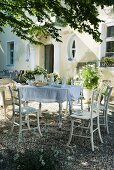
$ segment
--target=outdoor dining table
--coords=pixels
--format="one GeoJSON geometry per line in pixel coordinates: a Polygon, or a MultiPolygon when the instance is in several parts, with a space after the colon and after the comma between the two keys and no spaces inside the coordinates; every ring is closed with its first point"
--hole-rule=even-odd
{"type": "Polygon", "coordinates": [[[40,113],[41,111],[41,103],[50,103],[57,102],[59,105],[59,128],[63,127],[62,126],[62,103],[66,101],[70,102],[69,103],[69,107],[71,105],[71,101],[74,100],[78,100],[78,99],[80,95],[81,87],[78,85],[51,85],[41,86],[25,85],[21,85],[17,87],[20,89],[22,100],[27,101],[36,101],[40,103],[39,107],[40,113]]]}

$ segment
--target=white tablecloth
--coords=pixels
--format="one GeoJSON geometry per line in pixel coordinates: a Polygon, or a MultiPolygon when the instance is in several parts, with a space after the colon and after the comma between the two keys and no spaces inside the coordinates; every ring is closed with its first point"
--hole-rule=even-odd
{"type": "Polygon", "coordinates": [[[47,86],[39,87],[27,85],[23,85],[19,86],[19,87],[22,97],[22,99],[26,101],[36,101],[44,103],[47,102],[45,103],[56,102],[61,103],[68,100],[69,101],[74,100],[78,100],[78,99],[80,95],[81,87],[77,85],[77,86],[72,85],[58,86],[59,87],[51,86],[47,86]]]}
{"type": "MultiPolygon", "coordinates": [[[[81,87],[77,85],[77,86],[70,85],[60,86],[54,87],[56,86],[47,86],[39,87],[27,85],[21,85],[17,87],[20,89],[22,99],[25,101],[36,101],[40,102],[39,109],[41,113],[41,103],[45,103],[58,102],[59,104],[59,128],[63,127],[62,126],[62,104],[64,101],[68,101],[69,103],[70,104],[69,106],[71,106],[71,104],[70,102],[73,100],[78,100],[78,99],[80,96],[81,87]]],[[[69,107],[69,111],[71,110],[70,107],[69,107]]]]}

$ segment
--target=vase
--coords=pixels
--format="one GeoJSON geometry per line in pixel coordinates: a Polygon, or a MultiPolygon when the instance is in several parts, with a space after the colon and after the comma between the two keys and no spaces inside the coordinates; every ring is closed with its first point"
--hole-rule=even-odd
{"type": "Polygon", "coordinates": [[[25,82],[29,85],[32,85],[33,84],[33,80],[28,80],[25,82]]]}
{"type": "Polygon", "coordinates": [[[42,74],[38,75],[33,76],[35,77],[35,80],[36,82],[39,81],[43,82],[44,80],[44,75],[42,74]]]}
{"type": "Polygon", "coordinates": [[[66,78],[64,76],[62,79],[62,85],[66,85],[66,78]]]}
{"type": "Polygon", "coordinates": [[[48,81],[49,81],[49,85],[53,85],[54,83],[54,77],[55,76],[51,75],[48,81]]]}
{"type": "Polygon", "coordinates": [[[86,102],[90,102],[89,101],[91,97],[92,91],[93,90],[84,88],[83,91],[83,95],[86,102]]]}

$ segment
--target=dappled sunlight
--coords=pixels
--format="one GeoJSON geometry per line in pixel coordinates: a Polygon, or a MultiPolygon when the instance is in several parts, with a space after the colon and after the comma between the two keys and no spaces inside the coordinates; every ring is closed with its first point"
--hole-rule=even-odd
{"type": "MultiPolygon", "coordinates": [[[[44,136],[40,137],[37,131],[32,132],[28,131],[23,133],[23,139],[18,145],[18,126],[14,129],[13,133],[9,133],[11,132],[11,119],[7,119],[5,120],[3,113],[3,111],[0,115],[0,149],[1,153],[5,153],[6,152],[10,159],[10,156],[7,150],[8,149],[17,153],[18,151],[22,151],[23,153],[26,148],[30,150],[45,148],[45,149],[51,147],[56,148],[57,146],[58,153],[60,149],[62,154],[60,158],[66,162],[64,165],[65,170],[66,170],[70,169],[75,170],[75,168],[84,170],[85,169],[90,169],[94,168],[99,169],[100,167],[105,168],[106,166],[109,170],[112,166],[113,160],[113,144],[114,130],[113,132],[114,126],[114,112],[109,112],[109,135],[106,134],[106,130],[102,127],[101,132],[104,144],[101,144],[96,132],[95,137],[95,150],[93,153],[91,150],[90,144],[89,140],[79,139],[81,138],[74,137],[69,147],[66,146],[69,136],[70,125],[70,121],[69,116],[65,116],[65,118],[63,121],[63,125],[61,130],[59,130],[58,125],[58,107],[57,103],[52,103],[54,104],[42,104],[42,114],[40,118],[40,121],[41,131],[43,135],[44,136]]],[[[37,108],[38,108],[38,103],[36,102],[30,102],[29,105],[31,105],[37,108]]],[[[33,126],[35,122],[35,118],[33,115],[29,117],[31,118],[30,119],[34,120],[31,126],[33,126]]],[[[11,112],[7,112],[7,117],[11,117],[11,112]]],[[[63,111],[63,116],[64,114],[64,109],[63,111]]],[[[4,159],[3,157],[3,161],[5,161],[4,159]]]]}

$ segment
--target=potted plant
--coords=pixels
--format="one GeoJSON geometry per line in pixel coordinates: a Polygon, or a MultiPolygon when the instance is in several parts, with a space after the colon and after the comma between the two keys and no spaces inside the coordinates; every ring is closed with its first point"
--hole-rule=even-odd
{"type": "Polygon", "coordinates": [[[48,76],[48,81],[51,81],[52,80],[57,84],[61,83],[61,78],[58,73],[54,72],[53,73],[49,73],[48,76]]]}
{"type": "Polygon", "coordinates": [[[114,64],[114,57],[110,57],[109,56],[105,57],[102,57],[101,60],[101,64],[104,64],[102,65],[106,67],[109,66],[113,66],[114,64]]]}
{"type": "Polygon", "coordinates": [[[98,68],[97,68],[93,65],[87,65],[83,67],[81,71],[81,78],[83,81],[83,88],[84,86],[83,92],[84,98],[88,101],[91,95],[91,92],[93,88],[97,87],[99,79],[99,75],[98,68]]]}
{"type": "Polygon", "coordinates": [[[47,70],[39,66],[36,66],[33,72],[34,72],[35,81],[41,81],[45,78],[43,77],[47,77],[47,70]]]}
{"type": "Polygon", "coordinates": [[[25,75],[24,73],[24,77],[28,80],[33,80],[34,78],[34,74],[32,70],[26,70],[25,75]]]}
{"type": "Polygon", "coordinates": [[[25,77],[26,83],[31,84],[32,83],[34,79],[34,75],[32,70],[26,70],[24,74],[23,75],[24,79],[25,77]]]}

